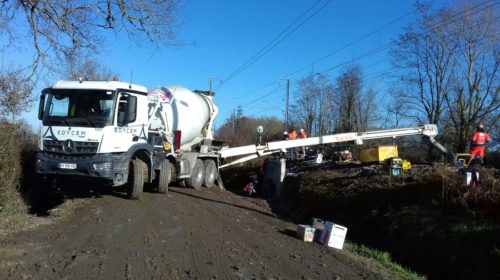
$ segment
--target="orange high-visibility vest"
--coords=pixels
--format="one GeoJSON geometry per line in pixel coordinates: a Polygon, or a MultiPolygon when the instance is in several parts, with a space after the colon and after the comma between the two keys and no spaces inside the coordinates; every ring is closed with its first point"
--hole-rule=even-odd
{"type": "Polygon", "coordinates": [[[473,134],[472,145],[475,146],[483,146],[490,141],[489,136],[486,132],[476,132],[473,134]]]}

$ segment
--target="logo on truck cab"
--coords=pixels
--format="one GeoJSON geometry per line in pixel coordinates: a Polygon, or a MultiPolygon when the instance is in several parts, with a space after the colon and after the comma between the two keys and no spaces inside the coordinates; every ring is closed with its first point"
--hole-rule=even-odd
{"type": "Polygon", "coordinates": [[[57,133],[57,135],[64,136],[75,136],[84,137],[86,135],[86,131],[74,130],[58,130],[57,133]]]}
{"type": "Polygon", "coordinates": [[[138,130],[136,129],[138,128],[121,127],[116,127],[114,129],[116,134],[117,133],[127,133],[136,134],[138,130]]]}
{"type": "Polygon", "coordinates": [[[70,139],[69,139],[65,141],[64,140],[63,147],[63,151],[67,153],[73,153],[76,149],[75,143],[70,139]]]}

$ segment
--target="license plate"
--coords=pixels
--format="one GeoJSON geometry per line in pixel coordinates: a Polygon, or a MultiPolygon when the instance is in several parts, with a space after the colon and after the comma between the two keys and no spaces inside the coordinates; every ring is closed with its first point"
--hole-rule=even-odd
{"type": "Polygon", "coordinates": [[[77,168],[77,164],[73,163],[58,163],[58,168],[63,169],[75,169],[77,168]]]}

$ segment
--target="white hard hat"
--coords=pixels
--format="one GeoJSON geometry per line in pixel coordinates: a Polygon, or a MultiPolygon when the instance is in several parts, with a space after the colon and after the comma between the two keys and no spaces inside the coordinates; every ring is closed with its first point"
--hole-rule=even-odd
{"type": "Polygon", "coordinates": [[[289,133],[286,131],[282,134],[287,135],[289,133]]]}
{"type": "Polygon", "coordinates": [[[304,132],[304,129],[300,129],[301,132],[304,132]]]}

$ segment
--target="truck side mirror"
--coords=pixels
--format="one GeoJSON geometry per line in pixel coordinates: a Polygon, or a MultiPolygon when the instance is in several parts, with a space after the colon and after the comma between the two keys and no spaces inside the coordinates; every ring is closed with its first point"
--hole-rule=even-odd
{"type": "Polygon", "coordinates": [[[46,95],[47,94],[43,93],[40,98],[39,104],[38,117],[39,120],[42,120],[44,111],[45,99],[46,95]]]}
{"type": "Polygon", "coordinates": [[[137,97],[129,95],[128,98],[126,108],[126,123],[131,123],[135,121],[137,116],[137,97]]]}

